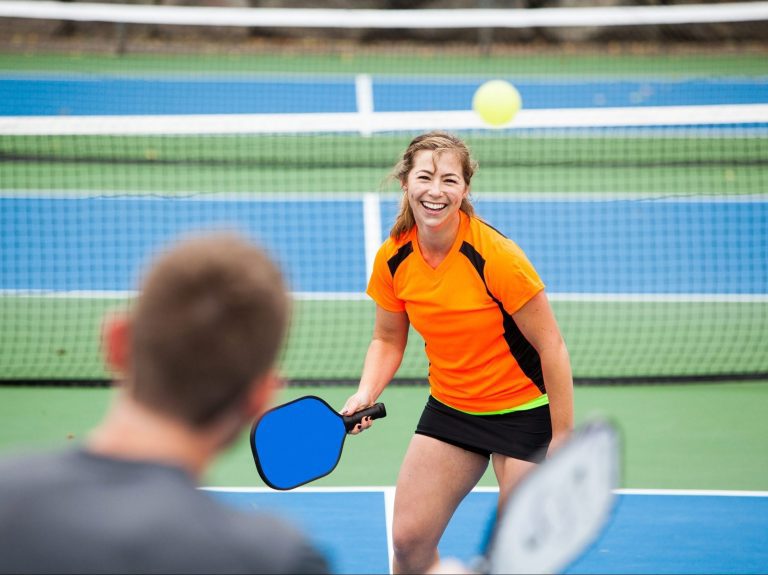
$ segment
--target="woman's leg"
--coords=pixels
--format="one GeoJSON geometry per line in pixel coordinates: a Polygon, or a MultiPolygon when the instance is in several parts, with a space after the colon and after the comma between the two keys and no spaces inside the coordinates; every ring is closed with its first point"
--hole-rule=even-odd
{"type": "Polygon", "coordinates": [[[410,444],[400,470],[396,489],[393,525],[394,573],[424,573],[438,560],[437,545],[450,519],[461,501],[479,481],[488,465],[488,458],[427,436],[416,434],[410,444]]]}
{"type": "Polygon", "coordinates": [[[537,465],[535,463],[514,458],[494,453],[492,457],[493,468],[499,485],[499,498],[497,511],[497,516],[500,517],[502,513],[507,500],[517,484],[527,472],[537,465]]]}

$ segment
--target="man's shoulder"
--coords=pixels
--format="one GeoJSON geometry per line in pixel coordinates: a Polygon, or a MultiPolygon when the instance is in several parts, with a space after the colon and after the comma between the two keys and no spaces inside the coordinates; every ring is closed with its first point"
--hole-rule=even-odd
{"type": "Polygon", "coordinates": [[[18,556],[19,566],[31,561],[43,571],[48,569],[50,556],[72,571],[144,571],[157,569],[175,572],[229,572],[326,573],[328,565],[296,528],[277,518],[238,509],[196,486],[193,480],[180,469],[151,463],[116,460],[75,449],[56,452],[10,456],[0,460],[0,518],[16,528],[6,532],[0,527],[0,557],[0,567],[13,565],[13,548],[37,549],[34,558],[18,556]],[[86,547],[92,550],[87,556],[79,552],[86,547]]]}
{"type": "Polygon", "coordinates": [[[302,533],[292,525],[281,519],[267,514],[240,511],[220,506],[220,527],[219,538],[233,554],[247,560],[244,564],[252,564],[256,561],[267,567],[269,572],[316,573],[328,573],[328,566],[325,560],[302,533]]]}
{"type": "Polygon", "coordinates": [[[144,481],[159,478],[163,482],[173,484],[177,481],[184,481],[190,485],[194,484],[180,468],[160,465],[150,462],[122,459],[103,456],[90,452],[84,446],[79,445],[64,449],[11,454],[0,458],[0,484],[15,488],[44,489],[46,485],[53,484],[60,488],[68,489],[78,487],[84,490],[101,487],[107,490],[116,489],[127,486],[134,482],[144,481]],[[117,482],[109,481],[119,478],[117,482]]]}
{"type": "Polygon", "coordinates": [[[327,573],[327,565],[324,559],[313,547],[303,533],[291,524],[273,515],[238,508],[232,504],[218,499],[215,493],[199,489],[178,489],[171,497],[177,500],[170,504],[168,514],[173,520],[165,524],[165,518],[150,513],[150,521],[156,521],[162,528],[165,546],[175,546],[178,550],[189,549],[188,554],[195,558],[192,563],[211,571],[217,571],[222,564],[235,572],[310,573],[327,573]],[[185,526],[173,529],[181,523],[185,526]]]}
{"type": "Polygon", "coordinates": [[[38,451],[27,453],[11,453],[0,456],[0,485],[17,484],[33,487],[37,481],[49,482],[55,479],[50,470],[62,471],[68,469],[76,470],[78,467],[76,462],[77,458],[77,449],[49,451],[38,451]]]}

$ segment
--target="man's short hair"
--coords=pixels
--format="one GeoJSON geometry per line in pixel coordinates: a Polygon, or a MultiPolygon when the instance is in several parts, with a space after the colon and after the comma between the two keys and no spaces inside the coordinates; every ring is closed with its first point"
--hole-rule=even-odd
{"type": "Polygon", "coordinates": [[[132,315],[132,331],[129,386],[135,399],[148,406],[176,417],[195,427],[205,426],[243,399],[254,380],[267,374],[273,367],[283,342],[289,315],[289,299],[281,272],[263,250],[234,234],[212,234],[182,241],[156,260],[146,277],[132,315]]]}

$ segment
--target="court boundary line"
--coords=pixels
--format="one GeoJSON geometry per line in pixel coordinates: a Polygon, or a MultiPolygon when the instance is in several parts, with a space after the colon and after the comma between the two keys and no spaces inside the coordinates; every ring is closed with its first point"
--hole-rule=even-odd
{"type": "MultiPolygon", "coordinates": [[[[325,82],[349,86],[359,74],[352,72],[341,72],[303,71],[300,78],[293,72],[270,70],[219,71],[215,70],[193,71],[181,69],[165,72],[150,69],[117,71],[100,70],[94,74],[80,71],[67,71],[59,72],[48,69],[25,69],[21,70],[0,70],[0,80],[29,80],[52,83],[66,81],[98,82],[100,78],[161,81],[166,80],[184,82],[191,80],[201,83],[233,82],[238,83],[277,81],[288,84],[314,83],[325,82]]],[[[517,83],[561,86],[599,84],[614,84],[626,81],[642,83],[677,84],[706,79],[708,84],[721,84],[752,85],[768,81],[768,74],[759,73],[749,74],[705,76],[684,71],[657,71],[651,72],[639,72],[619,75],[603,72],[586,75],[575,72],[529,72],[513,75],[517,83]]],[[[408,83],[416,80],[416,85],[428,84],[451,87],[460,84],[482,84],[489,76],[475,72],[393,72],[379,71],[367,74],[372,80],[388,83],[408,83]]]]}
{"type": "Polygon", "coordinates": [[[651,489],[629,488],[621,488],[613,491],[614,493],[622,495],[636,495],[643,496],[647,495],[676,496],[680,495],[693,497],[700,496],[735,497],[768,497],[768,491],[752,490],[720,490],[714,489],[710,490],[706,489],[651,489]]]}
{"type": "MultiPolygon", "coordinates": [[[[589,293],[547,292],[551,302],[594,303],[768,303],[768,293],[742,294],[672,293],[668,294],[656,293],[589,293]]],[[[135,290],[72,290],[18,289],[0,289],[0,297],[19,297],[57,299],[74,299],[115,300],[134,299],[139,293],[135,290]]],[[[372,301],[365,292],[292,292],[292,296],[295,301],[315,302],[330,301],[365,302],[372,301]]]]}
{"type": "Polygon", "coordinates": [[[371,136],[373,132],[367,127],[374,112],[374,92],[372,75],[361,73],[354,76],[355,96],[357,111],[360,116],[360,135],[367,137],[371,136]]]}
{"type": "MultiPolygon", "coordinates": [[[[375,191],[328,192],[289,191],[281,192],[256,192],[250,191],[221,193],[189,190],[172,193],[153,191],[66,189],[12,189],[0,189],[0,200],[60,200],[64,199],[79,200],[160,201],[167,200],[197,202],[209,201],[254,203],[265,202],[364,202],[367,197],[376,197],[378,201],[397,202],[401,197],[401,192],[375,191]]],[[[519,192],[484,190],[477,195],[472,194],[473,204],[482,206],[483,202],[508,202],[601,203],[613,201],[675,203],[687,204],[710,203],[717,204],[768,203],[768,194],[677,195],[666,192],[630,192],[626,193],[610,192],[569,193],[565,192],[519,192]]]]}
{"type": "Polygon", "coordinates": [[[377,194],[371,193],[363,194],[363,218],[364,248],[366,272],[366,277],[371,278],[373,271],[375,257],[382,242],[381,207],[381,203],[377,194]]]}
{"type": "Polygon", "coordinates": [[[388,556],[389,572],[393,573],[394,558],[393,529],[395,490],[395,486],[383,487],[384,492],[386,536],[387,542],[387,550],[388,556]]]}
{"type": "MultiPolygon", "coordinates": [[[[307,487],[301,487],[291,491],[277,491],[267,487],[204,487],[199,489],[213,493],[240,493],[258,495],[266,493],[278,493],[289,496],[293,493],[321,495],[325,493],[382,493],[384,501],[385,537],[389,572],[392,573],[394,552],[392,534],[392,527],[395,487],[391,486],[307,487]]],[[[695,503],[696,498],[708,497],[733,498],[742,497],[768,499],[768,491],[755,491],[691,489],[642,489],[620,488],[613,491],[614,496],[627,496],[632,497],[655,496],[668,497],[666,496],[690,497],[689,504],[695,503]]],[[[475,488],[467,495],[485,493],[497,495],[499,491],[498,487],[480,486],[475,488]]],[[[602,527],[600,532],[604,532],[616,517],[616,512],[614,508],[602,527]]],[[[582,555],[596,543],[592,542],[579,554],[582,555]]],[[[279,505],[269,512],[273,513],[279,513],[279,505]]],[[[615,500],[614,505],[620,504],[615,500]]],[[[254,500],[254,507],[258,501],[254,500]]]]}
{"type": "Polygon", "coordinates": [[[628,132],[661,126],[672,129],[680,127],[751,124],[765,124],[768,120],[768,104],[748,104],[602,107],[598,108],[549,108],[520,110],[512,124],[497,128],[490,127],[472,110],[415,111],[395,112],[357,112],[224,114],[154,115],[0,116],[0,134],[10,136],[108,135],[113,136],[190,135],[214,135],[303,134],[318,133],[331,134],[354,133],[363,134],[424,131],[433,129],[498,131],[511,133],[533,129],[587,130],[608,128],[628,132]]]}
{"type": "MultiPolygon", "coordinates": [[[[400,194],[366,193],[338,194],[314,196],[307,194],[270,198],[261,195],[242,197],[232,194],[223,197],[212,194],[201,194],[194,196],[114,195],[109,191],[107,196],[103,192],[97,196],[86,194],[81,199],[126,200],[138,201],[172,199],[176,201],[243,201],[250,202],[269,201],[290,202],[311,200],[316,202],[339,201],[349,202],[358,201],[362,203],[366,278],[371,276],[376,254],[382,241],[381,201],[398,198],[400,194]]],[[[761,303],[768,302],[768,293],[751,294],[691,293],[637,293],[549,292],[549,297],[554,302],[620,302],[643,303],[761,303]]],[[[70,299],[111,299],[132,298],[136,296],[136,291],[104,290],[33,290],[1,289],[0,296],[47,297],[70,299]]],[[[745,196],[717,196],[713,198],[671,198],[665,195],[658,198],[638,197],[642,200],[681,203],[768,203],[768,196],[749,195],[745,196]]],[[[363,292],[292,292],[296,301],[368,301],[368,296],[363,292]]],[[[0,200],[33,199],[80,199],[65,191],[54,192],[48,191],[40,195],[29,195],[29,191],[18,195],[6,193],[0,193],[0,200]]],[[[614,196],[607,197],[598,195],[593,198],[575,198],[558,194],[541,196],[547,201],[559,202],[612,201],[614,196]]],[[[494,196],[488,201],[526,201],[526,195],[502,193],[494,196]]],[[[616,200],[632,201],[625,196],[615,195],[616,200]]]]}
{"type": "MultiPolygon", "coordinates": [[[[282,493],[286,494],[295,493],[338,493],[342,492],[359,493],[390,493],[394,496],[395,486],[355,486],[301,487],[288,491],[280,491],[265,487],[236,487],[203,486],[198,489],[206,491],[217,491],[231,493],[282,493]]],[[[702,496],[733,497],[768,497],[768,491],[756,490],[693,489],[664,489],[642,488],[619,488],[612,491],[618,495],[678,495],[695,497],[702,496]]],[[[472,493],[498,493],[498,487],[488,486],[477,486],[472,489],[472,493]]]]}

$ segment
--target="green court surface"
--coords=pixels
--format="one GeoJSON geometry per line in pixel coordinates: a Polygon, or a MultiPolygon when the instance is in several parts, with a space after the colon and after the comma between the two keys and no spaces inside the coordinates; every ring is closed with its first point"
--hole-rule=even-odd
{"type": "MultiPolygon", "coordinates": [[[[607,417],[618,423],[624,439],[624,488],[768,490],[768,419],[764,416],[768,401],[768,382],[687,385],[592,387],[576,387],[577,422],[593,416],[607,417]]],[[[69,445],[82,440],[108,406],[112,390],[101,388],[36,388],[0,387],[0,452],[4,453],[69,445]]],[[[332,475],[313,483],[318,486],[394,485],[398,468],[428,393],[427,388],[419,386],[392,386],[379,398],[387,404],[388,417],[360,436],[348,438],[342,460],[332,475]]],[[[245,434],[228,453],[221,457],[203,481],[207,486],[263,487],[255,469],[245,434]]],[[[284,390],[279,399],[286,400],[309,394],[319,395],[340,408],[354,387],[295,387],[284,390]]],[[[495,485],[493,477],[488,471],[480,485],[495,485]]]]}
{"type": "Polygon", "coordinates": [[[317,45],[291,50],[290,46],[282,53],[254,50],[249,53],[247,44],[240,43],[231,47],[228,54],[193,53],[187,54],[131,53],[121,55],[91,53],[76,49],[48,54],[39,49],[0,54],[0,70],[38,72],[64,69],[74,73],[108,73],[119,70],[123,73],[180,72],[239,73],[304,73],[308,71],[331,74],[375,73],[464,74],[478,75],[515,73],[533,76],[547,74],[590,74],[599,68],[618,75],[645,74],[651,69],[657,74],[684,76],[700,74],[731,75],[765,74],[766,70],[765,54],[758,49],[733,51],[699,49],[675,50],[668,47],[651,52],[613,51],[608,59],[603,49],[572,51],[566,54],[560,49],[519,50],[515,51],[501,50],[487,55],[473,46],[452,46],[442,43],[436,48],[398,43],[397,49],[367,48],[357,45],[341,46],[324,50],[317,45]]]}
{"type": "MultiPolygon", "coordinates": [[[[394,190],[387,176],[412,135],[323,135],[295,136],[264,135],[175,137],[165,136],[0,136],[0,157],[4,157],[0,188],[8,193],[41,190],[90,192],[97,194],[142,194],[180,195],[192,193],[356,193],[394,190]]],[[[731,136],[724,139],[667,134],[662,138],[628,138],[603,133],[590,135],[509,137],[502,135],[469,135],[465,138],[481,164],[472,186],[476,199],[497,192],[581,194],[674,194],[718,195],[767,193],[759,184],[767,179],[768,138],[731,136]]]]}
{"type": "MultiPolygon", "coordinates": [[[[717,374],[724,370],[759,373],[764,370],[765,358],[755,353],[768,339],[768,305],[764,302],[694,302],[554,301],[553,306],[570,351],[575,376],[583,378],[682,375],[693,373],[717,374]],[[722,345],[722,336],[728,334],[740,338],[741,357],[733,347],[722,345]],[[691,357],[692,346],[697,354],[691,357]]],[[[125,308],[125,300],[6,295],[0,298],[0,375],[5,379],[106,379],[99,347],[99,331],[104,313],[125,308]]],[[[373,326],[373,305],[371,301],[298,301],[294,311],[291,335],[281,363],[284,375],[291,380],[345,380],[358,378],[373,326]],[[333,329],[341,324],[345,329],[333,329]]],[[[420,336],[412,331],[404,360],[397,377],[404,379],[424,379],[427,367],[420,336]]]]}
{"type": "MultiPolygon", "coordinates": [[[[39,193],[174,195],[206,193],[360,193],[392,190],[384,179],[406,143],[403,136],[379,135],[367,138],[355,135],[304,138],[296,136],[133,137],[111,136],[0,136],[0,191],[5,195],[39,193]]],[[[498,192],[635,195],[765,195],[767,138],[731,134],[728,138],[688,137],[675,132],[656,138],[589,137],[585,135],[512,138],[472,135],[467,141],[482,164],[472,187],[476,199],[498,192]]],[[[617,421],[625,437],[624,488],[768,490],[768,382],[716,384],[595,387],[576,387],[577,420],[600,414],[617,421]]],[[[113,74],[358,74],[578,76],[644,76],[765,76],[768,72],[765,53],[625,54],[499,53],[481,57],[442,46],[440,54],[423,49],[398,53],[344,50],[313,56],[306,53],[209,55],[131,54],[120,56],[62,52],[58,54],[0,54],[0,70],[16,73],[57,72],[113,74]]],[[[736,366],[743,372],[764,371],[765,358],[756,353],[768,340],[768,305],[764,302],[700,302],[554,301],[555,310],[571,352],[576,377],[633,376],[640,371],[647,376],[701,373],[700,358],[705,358],[707,373],[721,365],[736,366]],[[737,357],[713,335],[739,337],[744,357],[737,357]],[[596,316],[605,330],[594,329],[596,316]]],[[[98,341],[102,313],[125,305],[125,299],[55,298],[4,294],[0,299],[0,376],[5,379],[105,379],[98,341]]],[[[289,379],[354,379],[359,376],[373,321],[373,305],[367,301],[299,301],[281,368],[289,379]],[[328,325],[344,325],[329,338],[328,325]]],[[[60,387],[0,387],[0,452],[68,445],[82,440],[107,407],[112,391],[104,388],[60,387]]],[[[393,385],[382,396],[390,415],[361,436],[350,438],[339,468],[317,486],[393,485],[402,458],[427,395],[427,387],[393,385]]],[[[261,486],[245,435],[216,464],[202,483],[214,486],[261,486]]],[[[280,399],[316,393],[340,408],[353,387],[289,387],[280,399]]],[[[399,377],[424,378],[426,362],[419,339],[413,334],[399,377]]],[[[495,485],[490,471],[480,484],[495,485]]]]}

